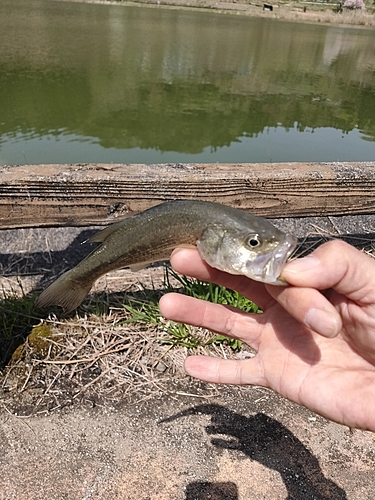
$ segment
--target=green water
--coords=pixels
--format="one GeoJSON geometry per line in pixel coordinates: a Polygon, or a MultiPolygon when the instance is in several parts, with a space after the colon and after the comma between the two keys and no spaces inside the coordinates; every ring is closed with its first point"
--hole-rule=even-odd
{"type": "Polygon", "coordinates": [[[60,2],[51,0],[0,0],[0,164],[86,162],[123,162],[128,163],[189,162],[350,161],[375,160],[375,30],[301,24],[200,12],[60,2]]]}

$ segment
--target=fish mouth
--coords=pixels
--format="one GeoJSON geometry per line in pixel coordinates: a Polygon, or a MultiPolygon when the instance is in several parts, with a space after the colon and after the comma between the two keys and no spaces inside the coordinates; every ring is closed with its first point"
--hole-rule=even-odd
{"type": "Polygon", "coordinates": [[[251,273],[254,280],[277,285],[287,285],[287,283],[281,279],[279,279],[281,272],[288,259],[294,251],[297,245],[297,238],[292,235],[286,235],[284,242],[277,247],[273,252],[257,256],[254,261],[248,263],[250,273],[251,273]]]}

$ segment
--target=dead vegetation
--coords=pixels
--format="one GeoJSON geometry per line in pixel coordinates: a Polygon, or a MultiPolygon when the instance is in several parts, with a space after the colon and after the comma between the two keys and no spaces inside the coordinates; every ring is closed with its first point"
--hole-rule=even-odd
{"type": "MultiPolygon", "coordinates": [[[[0,338],[0,402],[11,412],[26,415],[40,413],[75,404],[103,405],[142,400],[173,391],[192,392],[199,398],[199,384],[194,385],[194,389],[185,389],[192,383],[183,370],[183,361],[190,354],[206,354],[222,357],[246,358],[254,355],[250,348],[216,336],[210,332],[167,321],[159,314],[158,301],[163,293],[174,290],[208,300],[217,301],[255,312],[254,304],[229,291],[216,286],[193,282],[170,274],[166,277],[164,267],[153,267],[136,274],[123,270],[107,275],[98,281],[92,293],[76,314],[64,317],[56,311],[48,316],[34,308],[36,276],[25,276],[2,279],[3,297],[0,301],[0,338]]],[[[297,252],[299,257],[309,253],[317,246],[333,237],[344,237],[332,219],[329,230],[315,225],[313,231],[301,244],[297,252]]],[[[368,237],[348,235],[349,242],[373,255],[373,234],[369,233],[368,237]]],[[[212,387],[208,392],[217,391],[212,387]]]]}
{"type": "MultiPolygon", "coordinates": [[[[215,336],[207,331],[175,324],[163,319],[157,309],[157,302],[162,292],[159,288],[147,289],[140,286],[127,295],[112,293],[103,293],[92,295],[92,299],[72,317],[60,318],[53,314],[32,327],[29,321],[29,333],[24,339],[18,338],[18,348],[13,349],[0,378],[0,400],[8,410],[20,414],[32,414],[50,411],[79,402],[91,405],[116,404],[125,399],[129,401],[140,401],[169,391],[172,377],[176,384],[187,379],[183,369],[183,360],[192,352],[224,357],[253,355],[249,351],[240,352],[224,342],[213,343],[215,336]]],[[[18,294],[10,298],[21,308],[21,304],[33,299],[18,294]]],[[[0,305],[4,313],[11,302],[8,294],[0,305]]],[[[13,307],[11,315],[18,315],[13,307]]],[[[34,323],[38,317],[30,316],[34,323]]],[[[18,333],[13,330],[12,336],[18,333]]]]}
{"type": "Polygon", "coordinates": [[[220,13],[226,13],[256,17],[264,17],[268,18],[309,23],[338,24],[342,25],[369,26],[375,26],[375,9],[373,4],[369,1],[366,2],[366,10],[357,9],[357,10],[342,9],[339,1],[327,2],[297,1],[261,2],[245,0],[163,0],[159,1],[155,0],[59,0],[61,1],[74,1],[92,3],[104,3],[128,5],[143,5],[148,7],[161,8],[175,8],[209,10],[220,13]],[[272,11],[262,9],[265,3],[273,7],[272,11]]]}
{"type": "Polygon", "coordinates": [[[36,409],[54,409],[70,404],[76,400],[86,399],[93,404],[107,400],[115,401],[122,397],[136,393],[146,395],[150,390],[163,390],[157,385],[163,383],[163,373],[167,368],[167,359],[163,365],[159,360],[164,354],[157,344],[153,345],[152,338],[156,333],[152,327],[142,330],[122,325],[120,317],[110,314],[100,318],[95,316],[85,317],[77,316],[60,322],[54,316],[35,327],[25,343],[15,351],[5,373],[2,383],[4,394],[13,392],[18,402],[26,406],[32,405],[36,409]],[[36,329],[48,331],[49,335],[32,336],[36,329]],[[163,370],[156,370],[158,366],[163,366],[163,370]]]}

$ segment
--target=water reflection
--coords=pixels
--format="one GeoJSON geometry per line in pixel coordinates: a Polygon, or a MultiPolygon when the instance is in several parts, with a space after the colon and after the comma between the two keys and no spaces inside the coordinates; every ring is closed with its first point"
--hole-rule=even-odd
{"type": "Polygon", "coordinates": [[[358,161],[357,145],[361,143],[361,158],[370,161],[374,159],[374,144],[370,142],[364,143],[358,130],[354,130],[346,134],[332,128],[304,131],[304,140],[299,140],[301,134],[296,127],[287,130],[282,127],[265,129],[259,136],[251,138],[242,137],[225,146],[214,148],[210,146],[204,147],[201,152],[194,155],[172,151],[163,151],[152,148],[131,147],[124,149],[112,147],[103,148],[98,138],[65,133],[40,135],[36,133],[15,134],[0,141],[0,165],[10,163],[6,158],[13,157],[13,164],[58,163],[83,163],[88,162],[111,163],[188,163],[192,161],[202,163],[213,162],[230,163],[234,161],[239,163],[256,162],[278,162],[301,161],[313,162],[336,161],[358,161]],[[338,144],[342,145],[338,153],[338,144]]]}
{"type": "Polygon", "coordinates": [[[30,2],[2,0],[0,7],[0,90],[1,106],[0,129],[0,163],[64,162],[141,162],[228,161],[232,162],[369,160],[375,157],[375,44],[372,30],[296,24],[262,19],[248,19],[210,14],[130,7],[94,5],[36,0],[30,2]]]}

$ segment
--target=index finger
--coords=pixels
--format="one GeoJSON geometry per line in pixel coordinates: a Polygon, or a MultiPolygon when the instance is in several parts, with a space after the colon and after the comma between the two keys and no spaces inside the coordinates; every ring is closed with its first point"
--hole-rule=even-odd
{"type": "Polygon", "coordinates": [[[171,255],[170,260],[172,267],[178,272],[182,274],[194,277],[201,280],[215,283],[237,291],[245,297],[251,300],[262,309],[266,309],[267,305],[273,300],[263,284],[241,275],[232,275],[222,271],[215,269],[210,266],[201,258],[197,248],[178,248],[171,255]]]}

